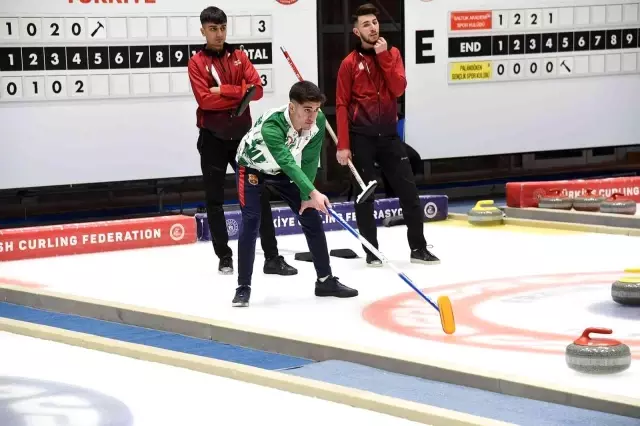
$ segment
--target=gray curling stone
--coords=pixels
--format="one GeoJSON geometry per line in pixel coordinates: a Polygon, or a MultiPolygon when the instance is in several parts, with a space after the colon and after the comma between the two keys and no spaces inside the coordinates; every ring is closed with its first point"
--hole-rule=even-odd
{"type": "Polygon", "coordinates": [[[614,193],[613,195],[602,202],[600,208],[600,212],[605,213],[623,214],[630,215],[635,215],[637,206],[636,207],[636,202],[627,198],[623,198],[623,194],[618,193],[614,193]]]}
{"type": "Polygon", "coordinates": [[[469,223],[476,225],[497,225],[502,224],[504,215],[502,211],[496,207],[493,206],[494,202],[493,200],[483,200],[477,202],[475,206],[467,214],[469,223]]]}
{"type": "Polygon", "coordinates": [[[600,210],[600,204],[604,201],[605,197],[596,195],[594,189],[587,189],[585,194],[575,197],[573,201],[573,208],[577,211],[596,212],[600,210]]]}
{"type": "Polygon", "coordinates": [[[634,306],[640,306],[640,276],[628,276],[620,279],[613,283],[611,289],[612,300],[621,305],[634,306]]]}
{"type": "Polygon", "coordinates": [[[602,328],[586,328],[582,335],[566,348],[565,357],[567,365],[572,369],[579,372],[591,374],[610,374],[622,372],[630,367],[631,361],[631,355],[630,348],[626,345],[614,339],[592,338],[590,333],[607,334],[611,334],[613,330],[602,328]]]}
{"type": "Polygon", "coordinates": [[[549,194],[541,197],[538,202],[538,208],[549,209],[570,210],[573,204],[573,200],[569,197],[565,195],[558,189],[549,190],[549,194]]]}

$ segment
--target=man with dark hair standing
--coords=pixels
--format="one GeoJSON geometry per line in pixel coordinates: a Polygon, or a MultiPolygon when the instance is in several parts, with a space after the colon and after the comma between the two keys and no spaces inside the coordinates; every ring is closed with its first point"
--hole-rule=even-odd
{"type": "MultiPolygon", "coordinates": [[[[375,179],[374,163],[378,163],[399,200],[407,226],[408,242],[411,250],[410,259],[412,263],[437,264],[440,260],[429,252],[424,235],[423,214],[413,174],[405,148],[397,133],[397,100],[405,91],[406,81],[402,58],[397,48],[388,46],[387,42],[379,34],[378,10],[372,4],[366,4],[359,7],[352,18],[353,32],[359,39],[357,47],[342,61],[337,78],[336,108],[338,135],[337,160],[342,165],[347,165],[350,158],[364,182],[375,179]]],[[[360,232],[374,247],[378,248],[377,229],[373,213],[373,196],[355,207],[357,224],[360,232]]],[[[364,246],[368,266],[382,266],[381,262],[364,246]]]]}
{"type": "MultiPolygon", "coordinates": [[[[263,95],[260,77],[244,52],[226,43],[227,15],[218,7],[208,7],[202,11],[200,18],[202,26],[201,31],[206,40],[206,46],[189,60],[188,71],[194,95],[198,104],[197,115],[197,125],[200,131],[197,147],[200,154],[206,200],[207,216],[215,252],[220,260],[218,269],[221,274],[233,274],[232,251],[228,244],[229,238],[223,209],[225,177],[228,163],[236,170],[235,154],[241,139],[251,127],[252,121],[249,107],[238,117],[231,116],[250,86],[256,86],[255,100],[259,100],[263,95]]],[[[265,219],[260,227],[261,241],[265,256],[264,274],[295,275],[298,271],[286,263],[278,251],[268,192],[264,191],[260,206],[265,219]]]]}
{"type": "Polygon", "coordinates": [[[242,140],[237,153],[238,168],[236,173],[242,217],[242,223],[238,243],[238,286],[231,305],[241,307],[248,306],[249,302],[257,232],[261,219],[260,199],[265,184],[269,184],[285,200],[300,223],[310,251],[318,279],[315,284],[315,295],[321,297],[334,297],[345,298],[358,296],[358,291],[342,285],[332,273],[328,249],[322,221],[318,211],[326,212],[330,204],[327,197],[314,188],[314,184],[325,134],[326,119],[320,109],[326,98],[318,87],[310,81],[296,82],[290,90],[288,105],[266,111],[242,140]]]}

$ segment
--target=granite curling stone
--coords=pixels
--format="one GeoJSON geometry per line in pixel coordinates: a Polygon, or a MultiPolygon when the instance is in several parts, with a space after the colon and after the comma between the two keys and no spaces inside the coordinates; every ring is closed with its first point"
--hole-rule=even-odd
{"type": "Polygon", "coordinates": [[[587,189],[585,194],[575,197],[573,201],[573,208],[577,211],[596,212],[600,210],[600,204],[604,201],[605,197],[596,195],[594,189],[587,189]]]}
{"type": "Polygon", "coordinates": [[[638,276],[626,276],[614,282],[611,288],[611,294],[613,301],[621,305],[634,306],[640,306],[640,275],[638,276]]]}
{"type": "Polygon", "coordinates": [[[538,202],[538,207],[544,209],[549,209],[570,210],[573,204],[573,200],[569,197],[563,194],[561,190],[557,189],[549,190],[549,194],[541,197],[538,202]]]}
{"type": "Polygon", "coordinates": [[[602,202],[600,208],[600,212],[605,213],[623,214],[630,215],[635,215],[636,211],[636,202],[627,198],[623,198],[623,194],[619,193],[614,193],[613,195],[602,202]]]}
{"type": "Polygon", "coordinates": [[[631,361],[631,355],[630,348],[626,345],[614,339],[593,338],[589,335],[592,333],[605,334],[611,334],[613,330],[604,328],[586,328],[582,335],[566,348],[565,357],[567,365],[572,369],[579,372],[591,374],[610,374],[622,372],[630,367],[631,361]]]}
{"type": "Polygon", "coordinates": [[[468,222],[475,225],[495,225],[502,224],[503,222],[504,213],[498,208],[494,206],[494,200],[483,200],[477,202],[475,206],[468,213],[468,222]]]}

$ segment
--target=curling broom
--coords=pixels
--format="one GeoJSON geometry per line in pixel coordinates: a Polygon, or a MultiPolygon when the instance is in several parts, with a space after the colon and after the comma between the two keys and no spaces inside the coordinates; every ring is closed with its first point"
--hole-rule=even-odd
{"type": "MultiPolygon", "coordinates": [[[[356,179],[362,191],[356,198],[356,203],[359,204],[370,197],[374,192],[377,186],[377,180],[372,180],[366,185],[358,173],[350,159],[348,165],[353,175],[356,179]]],[[[303,81],[302,76],[285,48],[281,46],[281,50],[300,82],[303,81]]],[[[326,123],[326,127],[336,145],[338,144],[337,137],[328,121],[326,123]]]]}
{"type": "Polygon", "coordinates": [[[442,328],[446,334],[453,334],[456,328],[452,304],[448,296],[440,296],[437,301],[437,304],[435,303],[415,286],[408,276],[402,272],[394,265],[379,251],[353,228],[338,214],[332,208],[328,208],[329,213],[347,230],[384,263],[385,263],[406,283],[417,293],[433,307],[439,312],[442,328]]]}

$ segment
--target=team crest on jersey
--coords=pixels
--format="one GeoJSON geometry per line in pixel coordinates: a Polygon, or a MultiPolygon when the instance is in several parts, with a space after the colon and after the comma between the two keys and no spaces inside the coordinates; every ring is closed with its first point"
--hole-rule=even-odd
{"type": "Polygon", "coordinates": [[[295,142],[294,143],[294,139],[290,134],[287,138],[286,144],[289,148],[293,146],[295,142]]]}
{"type": "Polygon", "coordinates": [[[252,185],[256,185],[258,184],[258,180],[257,176],[253,174],[249,174],[248,179],[249,183],[252,185]]]}

